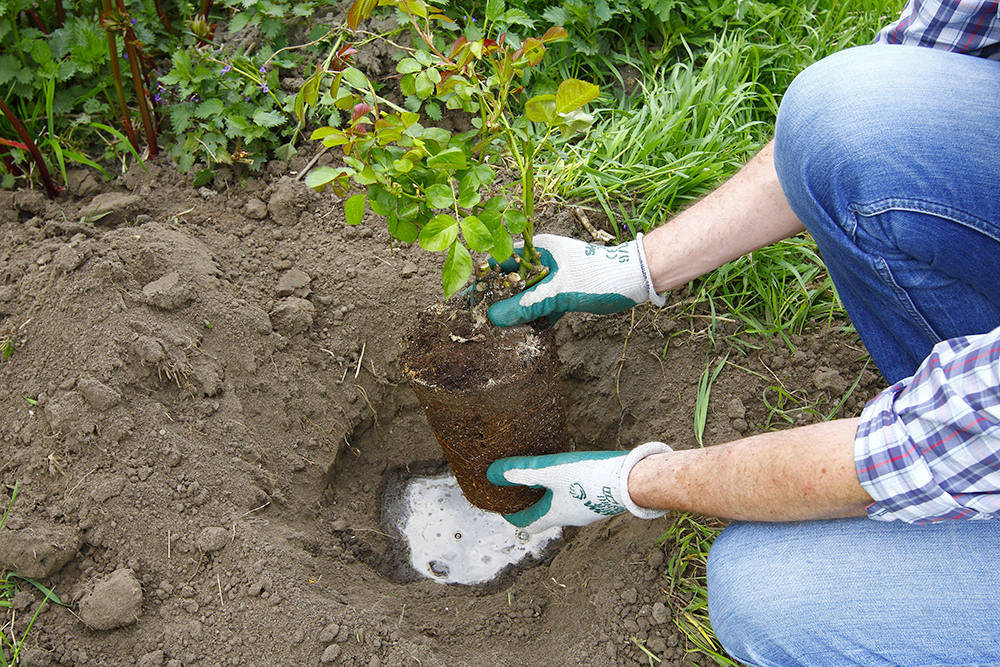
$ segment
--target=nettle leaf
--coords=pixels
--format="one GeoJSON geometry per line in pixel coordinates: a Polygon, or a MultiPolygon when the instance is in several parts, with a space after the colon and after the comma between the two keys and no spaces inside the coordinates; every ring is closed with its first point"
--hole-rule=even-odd
{"type": "Polygon", "coordinates": [[[207,119],[213,116],[220,115],[224,109],[224,104],[222,100],[217,98],[208,99],[199,104],[195,109],[194,114],[195,117],[203,119],[207,119]]]}
{"type": "Polygon", "coordinates": [[[443,268],[443,284],[446,297],[450,297],[467,283],[472,273],[473,263],[469,251],[460,243],[456,241],[450,249],[443,268]]]}
{"type": "Polygon", "coordinates": [[[461,230],[464,237],[470,248],[478,252],[490,252],[494,244],[493,234],[477,216],[471,215],[462,219],[460,223],[461,230]]]}
{"type": "Polygon", "coordinates": [[[253,116],[253,122],[258,126],[270,128],[284,124],[285,120],[284,116],[277,112],[258,109],[253,116]]]}
{"type": "Polygon", "coordinates": [[[418,240],[420,246],[429,251],[444,251],[455,243],[459,230],[459,223],[454,217],[448,214],[438,214],[433,218],[420,230],[418,240]]]}
{"type": "Polygon", "coordinates": [[[598,85],[576,79],[567,79],[560,84],[555,95],[555,105],[558,113],[568,113],[574,111],[596,99],[600,91],[598,85]]]}
{"type": "Polygon", "coordinates": [[[487,0],[486,6],[485,17],[487,21],[494,22],[501,18],[505,8],[505,4],[504,0],[487,0]]]}
{"type": "Polygon", "coordinates": [[[455,202],[453,190],[450,184],[444,184],[436,183],[429,186],[426,190],[426,196],[428,204],[433,208],[441,209],[451,207],[455,202]]]}
{"type": "Polygon", "coordinates": [[[364,214],[366,199],[366,194],[360,193],[354,195],[347,199],[344,209],[345,213],[346,223],[353,226],[359,224],[362,220],[364,214]]]}

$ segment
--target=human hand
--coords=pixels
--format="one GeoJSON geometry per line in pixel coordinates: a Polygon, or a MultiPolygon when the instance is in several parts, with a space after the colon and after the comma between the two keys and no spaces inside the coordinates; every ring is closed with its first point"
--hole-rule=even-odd
{"type": "MultiPolygon", "coordinates": [[[[518,295],[492,305],[488,312],[489,319],[499,326],[512,326],[546,316],[553,322],[566,312],[573,311],[606,314],[623,311],[645,301],[651,301],[662,307],[666,299],[655,292],[642,244],[642,233],[635,240],[616,246],[599,246],[565,237],[550,235],[539,235],[534,238],[534,244],[541,256],[540,260],[549,270],[549,274],[536,285],[518,295]]],[[[506,271],[516,271],[516,262],[512,258],[499,266],[506,271]]]]}
{"type": "Polygon", "coordinates": [[[651,519],[664,515],[667,511],[642,508],[634,504],[628,492],[628,475],[634,465],[646,456],[672,451],[670,447],[661,442],[649,442],[629,452],[574,452],[541,456],[513,457],[501,459],[490,465],[486,474],[491,483],[502,486],[524,485],[547,489],[541,500],[525,510],[503,516],[507,521],[532,533],[538,533],[555,526],[581,526],[627,511],[641,518],[651,519]]]}

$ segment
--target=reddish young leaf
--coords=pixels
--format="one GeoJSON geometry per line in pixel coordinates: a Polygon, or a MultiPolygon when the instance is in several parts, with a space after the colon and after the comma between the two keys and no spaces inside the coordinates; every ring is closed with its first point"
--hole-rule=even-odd
{"type": "Polygon", "coordinates": [[[352,122],[357,123],[359,119],[372,110],[372,107],[362,101],[361,103],[354,105],[352,112],[352,122]]]}
{"type": "Polygon", "coordinates": [[[377,4],[378,0],[356,0],[349,10],[347,18],[347,22],[352,31],[356,30],[362,20],[366,19],[377,4]]]}
{"type": "Polygon", "coordinates": [[[542,36],[541,41],[545,43],[562,40],[568,38],[568,33],[563,26],[553,26],[547,30],[545,34],[542,36]]]}

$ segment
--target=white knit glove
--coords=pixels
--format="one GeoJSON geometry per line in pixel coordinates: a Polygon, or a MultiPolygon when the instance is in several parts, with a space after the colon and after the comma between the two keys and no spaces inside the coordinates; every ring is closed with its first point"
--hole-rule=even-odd
{"type": "MultiPolygon", "coordinates": [[[[500,326],[509,326],[548,316],[553,322],[566,312],[573,311],[606,314],[622,311],[649,300],[661,307],[665,302],[665,297],[655,293],[640,233],[635,240],[616,246],[600,246],[569,238],[551,235],[539,235],[534,238],[534,245],[541,255],[540,261],[549,268],[549,274],[535,286],[518,295],[492,305],[487,312],[491,321],[500,326]]],[[[516,270],[516,264],[512,259],[500,265],[505,270],[516,270]]]]}
{"type": "Polygon", "coordinates": [[[542,499],[527,509],[503,516],[507,521],[532,533],[538,533],[554,526],[581,526],[627,511],[640,518],[653,519],[665,515],[667,511],[639,507],[632,501],[627,488],[629,474],[636,463],[647,456],[672,451],[670,447],[660,442],[649,442],[628,452],[574,452],[550,455],[503,458],[491,464],[487,472],[488,479],[494,484],[502,486],[522,485],[547,489],[542,499]]]}

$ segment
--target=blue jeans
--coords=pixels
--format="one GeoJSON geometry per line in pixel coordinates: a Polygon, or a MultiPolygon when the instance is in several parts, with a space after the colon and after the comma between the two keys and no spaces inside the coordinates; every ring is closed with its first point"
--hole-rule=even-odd
{"type": "MultiPolygon", "coordinates": [[[[792,84],[782,102],[775,134],[775,163],[785,196],[816,242],[855,327],[884,376],[891,382],[910,376],[938,341],[1000,327],[1000,63],[925,48],[888,45],[845,50],[808,68],[792,84]]],[[[1000,521],[956,521],[920,527],[860,519],[790,524],[735,523],[724,531],[711,550],[708,567],[709,608],[713,626],[726,649],[736,658],[751,665],[1000,666],[1000,521]]]]}
{"type": "Polygon", "coordinates": [[[758,666],[891,667],[914,666],[984,667],[1000,665],[1000,521],[950,521],[922,526],[852,519],[792,524],[734,523],[722,532],[711,549],[708,564],[709,613],[714,630],[728,652],[743,663],[758,666]]]}
{"type": "Polygon", "coordinates": [[[937,342],[962,335],[984,333],[1000,325],[1000,62],[920,47],[883,45],[848,49],[816,63],[797,77],[782,100],[775,131],[775,165],[787,200],[815,240],[852,321],[877,366],[890,383],[911,375],[937,342]]]}

